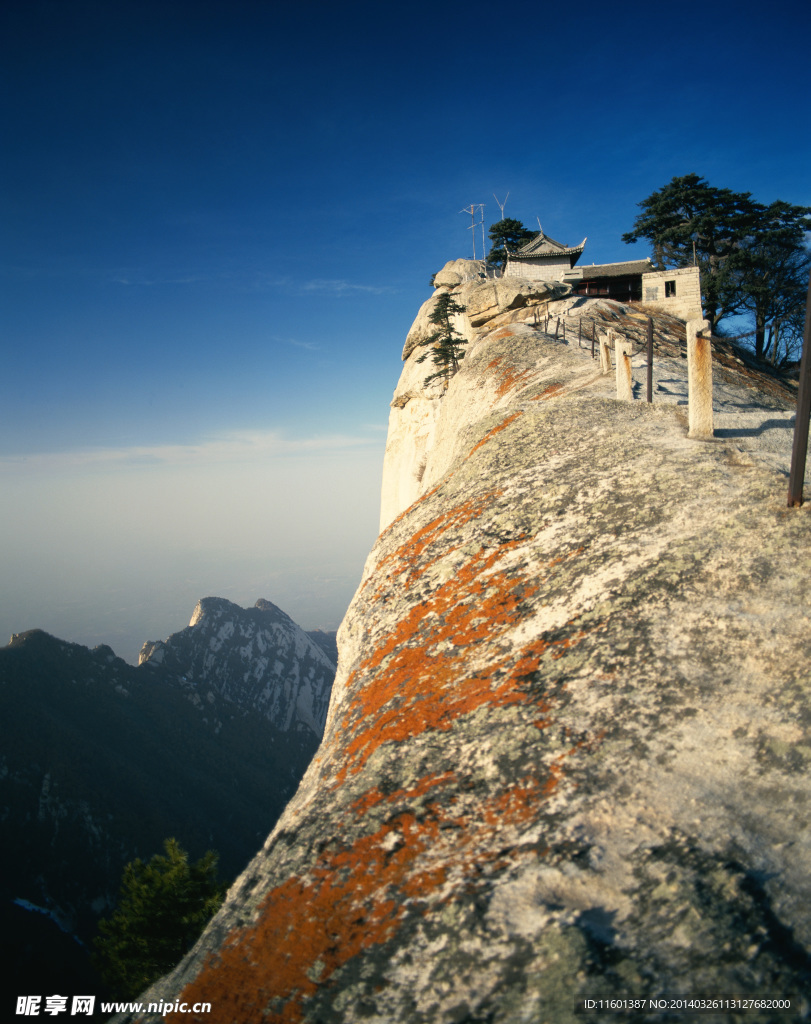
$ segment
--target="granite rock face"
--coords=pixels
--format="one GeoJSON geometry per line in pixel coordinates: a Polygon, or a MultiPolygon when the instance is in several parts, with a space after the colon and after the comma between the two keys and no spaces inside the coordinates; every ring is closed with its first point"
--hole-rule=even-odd
{"type": "MultiPolygon", "coordinates": [[[[212,1003],[210,1014],[166,1013],[166,1021],[415,1024],[623,1021],[623,1014],[574,1016],[576,999],[706,995],[791,998],[794,1019],[807,1020],[811,947],[811,505],[787,509],[785,472],[744,443],[750,434],[730,432],[709,443],[689,440],[684,406],[670,399],[679,347],[663,371],[655,403],[618,402],[586,349],[562,344],[529,322],[476,332],[460,371],[436,405],[431,437],[420,454],[402,445],[397,459],[421,467],[415,495],[379,536],[339,635],[340,661],[321,747],[285,813],[200,940],[178,968],[141,998],[212,1003]]],[[[769,396],[733,367],[728,370],[767,422],[789,415],[789,398],[769,396]]],[[[397,394],[424,402],[410,356],[397,394]]],[[[701,1015],[705,1021],[775,1020],[764,1011],[701,1015]]],[[[631,331],[634,311],[590,306],[631,331]]],[[[158,1021],[148,1011],[122,1020],[158,1021]]]]}
{"type": "Polygon", "coordinates": [[[252,609],[245,609],[223,598],[207,597],[198,602],[188,627],[165,640],[145,642],[139,657],[139,664],[159,667],[163,673],[171,673],[181,685],[196,692],[210,689],[220,697],[245,710],[258,711],[280,730],[307,729],[321,738],[335,667],[322,645],[307,634],[284,612],[267,600],[260,599],[252,609]]]}

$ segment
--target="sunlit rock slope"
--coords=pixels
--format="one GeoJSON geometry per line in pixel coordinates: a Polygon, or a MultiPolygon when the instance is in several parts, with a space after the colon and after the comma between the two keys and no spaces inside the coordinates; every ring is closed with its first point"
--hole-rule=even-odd
{"type": "MultiPolygon", "coordinates": [[[[393,407],[432,401],[432,433],[420,452],[403,445],[389,468],[401,480],[417,466],[416,499],[380,534],[339,635],[340,662],[322,745],[288,809],[202,938],[180,967],[142,998],[212,1003],[205,1022],[550,1022],[628,1019],[619,1014],[574,1017],[576,998],[633,995],[735,995],[791,998],[796,1019],[807,1019],[811,939],[811,733],[810,506],[788,510],[782,440],[790,433],[791,391],[748,370],[732,355],[718,368],[720,436],[711,442],[688,441],[683,394],[682,324],[658,318],[656,401],[620,403],[575,333],[577,316],[592,315],[630,333],[645,328],[637,310],[550,296],[524,308],[524,323],[506,308],[470,334],[468,355],[445,395],[424,392],[411,350],[393,407]],[[533,325],[548,299],[571,327],[566,345],[533,325]]],[[[196,1020],[194,1014],[168,1013],[169,1022],[196,1020]]],[[[774,1019],[765,1011],[746,1014],[746,1021],[774,1019]]],[[[701,1020],[738,1020],[723,1011],[701,1020]]]]}

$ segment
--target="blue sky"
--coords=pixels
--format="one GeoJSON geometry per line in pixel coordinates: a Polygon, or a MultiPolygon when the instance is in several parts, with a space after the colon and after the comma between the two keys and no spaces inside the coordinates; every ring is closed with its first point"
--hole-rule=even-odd
{"type": "Polygon", "coordinates": [[[473,254],[465,206],[484,202],[487,226],[500,216],[494,197],[510,195],[504,212],[571,245],[588,236],[585,263],[647,255],[646,245],[623,246],[641,200],[675,176],[696,171],[716,186],[811,206],[807,47],[811,15],[803,3],[539,4],[396,5],[242,0],[7,0],[0,13],[2,140],[0,144],[0,273],[3,367],[0,390],[0,636],[37,626],[83,644],[106,642],[131,660],[141,643],[185,626],[198,597],[216,593],[246,605],[268,597],[306,627],[336,628],[360,577],[363,561],[375,538],[385,429],[404,338],[434,272],[450,259],[473,254]]]}

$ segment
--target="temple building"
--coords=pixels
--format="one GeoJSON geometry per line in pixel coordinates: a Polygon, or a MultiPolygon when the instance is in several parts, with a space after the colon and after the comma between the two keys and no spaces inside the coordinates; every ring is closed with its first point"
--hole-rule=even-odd
{"type": "Polygon", "coordinates": [[[702,310],[699,269],[695,266],[661,271],[655,269],[649,258],[601,265],[577,265],[586,245],[586,238],[577,246],[569,247],[541,233],[515,252],[509,253],[503,276],[569,283],[576,295],[610,298],[620,302],[641,302],[659,311],[686,319],[702,317],[702,310]]]}
{"type": "Polygon", "coordinates": [[[535,280],[558,281],[563,280],[563,273],[573,268],[582,254],[586,243],[586,237],[577,247],[568,247],[548,237],[541,231],[537,236],[518,250],[509,254],[504,276],[518,276],[535,280]]]}

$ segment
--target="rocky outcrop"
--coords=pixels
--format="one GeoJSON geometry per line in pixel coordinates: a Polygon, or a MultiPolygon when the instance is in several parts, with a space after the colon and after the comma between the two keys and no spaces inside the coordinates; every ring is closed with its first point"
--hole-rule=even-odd
{"type": "Polygon", "coordinates": [[[280,609],[267,600],[260,599],[252,609],[244,609],[225,599],[208,597],[198,602],[188,627],[164,641],[144,643],[138,664],[158,667],[194,694],[211,689],[219,696],[245,710],[258,711],[283,732],[295,727],[308,729],[321,738],[335,667],[325,650],[280,609]]]}
{"type": "Polygon", "coordinates": [[[434,278],[435,293],[423,303],[407,336],[402,355],[404,362],[436,329],[429,319],[441,294],[453,293],[455,300],[467,308],[467,316],[458,315],[454,319],[454,328],[470,342],[476,338],[477,329],[510,311],[521,309],[545,309],[549,301],[562,298],[571,292],[570,285],[521,278],[497,279],[486,276],[489,272],[482,262],[459,259],[448,263],[434,278]]]}
{"type": "Polygon", "coordinates": [[[449,262],[438,272],[433,276],[433,287],[450,290],[465,282],[485,275],[487,267],[484,261],[478,260],[457,259],[449,262]]]}
{"type": "Polygon", "coordinates": [[[448,263],[434,278],[436,291],[421,307],[407,336],[402,356],[405,365],[391,404],[383,478],[380,528],[387,526],[398,512],[412,503],[424,489],[423,476],[444,394],[444,385],[438,381],[427,387],[424,383],[427,372],[424,365],[417,362],[420,347],[437,328],[429,320],[440,294],[451,292],[467,312],[453,317],[454,329],[471,345],[490,327],[528,318],[535,320],[549,311],[550,303],[565,297],[571,290],[568,285],[519,278],[501,279],[485,278],[485,266],[479,261],[456,260],[448,263]]]}
{"type": "MultiPolygon", "coordinates": [[[[422,466],[417,495],[380,534],[339,634],[340,663],[322,744],[293,801],[193,951],[142,999],[212,1003],[205,1022],[500,1022],[621,1021],[615,1012],[574,1016],[577,999],[707,995],[791,999],[796,1019],[807,1019],[811,940],[811,775],[811,506],[787,510],[784,467],[762,456],[753,441],[785,429],[789,401],[762,391],[730,367],[728,404],[747,399],[712,443],[688,440],[676,351],[661,360],[655,404],[617,401],[586,348],[563,343],[528,323],[478,333],[436,411],[431,442],[420,455],[401,449],[401,460],[422,466]],[[758,409],[758,428],[744,425],[758,409]]],[[[589,309],[632,330],[635,314],[613,305],[589,309]]],[[[403,370],[410,389],[420,398],[411,358],[403,370]]],[[[701,1020],[737,1021],[737,1013],[722,1010],[701,1020]]],[[[775,1020],[766,1009],[748,1013],[745,1020],[775,1020]]],[[[158,1021],[150,1012],[118,1020],[158,1021]]],[[[170,1011],[167,1022],[199,1019],[170,1011]]],[[[666,1013],[648,1013],[644,1020],[672,1020],[666,1013]]]]}

